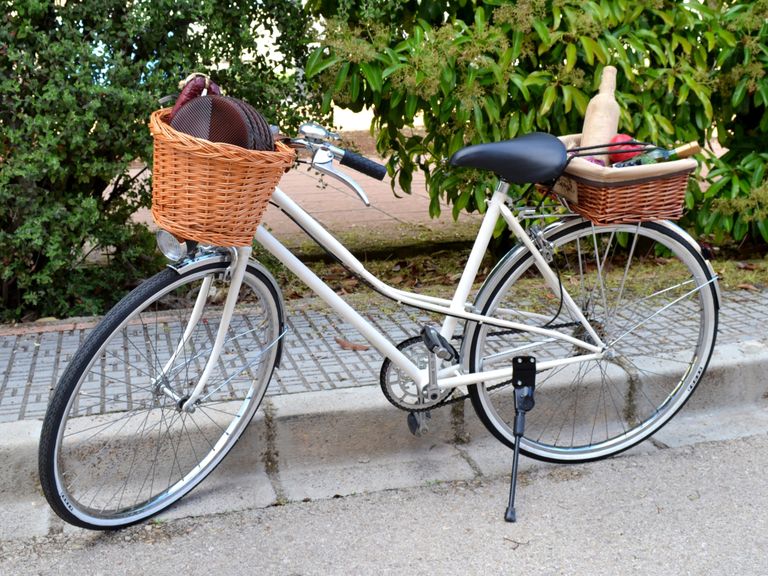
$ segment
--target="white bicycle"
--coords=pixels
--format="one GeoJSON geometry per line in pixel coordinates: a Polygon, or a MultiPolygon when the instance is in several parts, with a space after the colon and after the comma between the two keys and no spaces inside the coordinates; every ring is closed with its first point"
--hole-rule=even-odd
{"type": "MultiPolygon", "coordinates": [[[[396,302],[443,315],[442,323],[398,344],[390,341],[261,226],[254,239],[302,280],[385,357],[381,374],[381,389],[392,404],[408,412],[411,431],[422,432],[427,412],[468,395],[480,419],[497,439],[531,457],[552,462],[585,462],[617,454],[651,436],[678,412],[703,376],[715,344],[719,304],[717,278],[695,242],[683,229],[668,221],[598,226],[573,214],[537,214],[517,208],[507,192],[511,183],[553,182],[569,162],[564,144],[552,135],[532,134],[513,140],[467,147],[452,157],[452,164],[490,170],[501,178],[490,200],[465,269],[450,300],[399,290],[377,279],[336,239],[278,188],[270,201],[373,289],[396,302]],[[501,259],[473,297],[472,287],[498,219],[502,218],[520,243],[501,259]],[[516,375],[515,359],[535,359],[535,410],[528,412],[523,431],[518,422],[531,373],[516,375]],[[522,219],[557,218],[553,225],[523,227],[522,219]]],[[[57,514],[75,526],[112,530],[158,514],[193,489],[222,461],[256,413],[280,356],[286,321],[280,291],[269,271],[251,257],[251,249],[187,244],[180,257],[121,300],[90,334],[62,376],[49,405],[40,441],[39,472],[44,494],[57,514]]],[[[336,170],[334,160],[381,179],[384,167],[334,145],[331,133],[309,123],[290,144],[311,154],[314,168],[348,185],[367,202],[360,186],[346,173],[336,170]]]]}

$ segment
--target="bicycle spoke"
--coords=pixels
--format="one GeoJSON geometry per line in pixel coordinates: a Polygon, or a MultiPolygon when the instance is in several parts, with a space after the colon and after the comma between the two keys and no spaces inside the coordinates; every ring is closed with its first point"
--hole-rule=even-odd
{"type": "MultiPolygon", "coordinates": [[[[520,449],[532,456],[555,461],[583,461],[600,458],[622,450],[642,440],[672,416],[692,390],[690,381],[699,366],[706,365],[714,342],[717,314],[709,287],[715,280],[683,235],[677,236],[667,224],[593,225],[582,221],[551,228],[550,241],[555,259],[551,267],[579,310],[562,306],[561,297],[553,294],[530,254],[518,250],[490,275],[475,306],[485,315],[524,318],[517,308],[534,307],[535,318],[554,318],[549,328],[567,337],[590,343],[595,336],[607,346],[602,358],[589,355],[576,346],[557,339],[543,339],[520,330],[494,333],[486,327],[471,332],[470,370],[488,370],[506,365],[518,354],[533,354],[539,362],[563,361],[559,368],[537,374],[535,409],[526,415],[526,435],[520,449]],[[653,255],[660,244],[668,254],[669,270],[649,277],[648,265],[658,265],[653,255]],[[579,311],[586,319],[588,326],[576,321],[579,311]]],[[[495,391],[496,382],[487,381],[470,390],[475,407],[489,430],[503,442],[513,445],[514,404],[509,386],[495,391]]],[[[536,325],[534,315],[523,321],[536,325]]]]}
{"type": "MultiPolygon", "coordinates": [[[[195,301],[209,269],[221,276],[229,263],[217,262],[182,276],[169,269],[142,284],[129,297],[134,304],[123,304],[110,313],[84,344],[89,360],[67,371],[56,392],[69,407],[61,422],[61,433],[40,443],[45,449],[56,444],[60,458],[51,475],[41,477],[46,496],[61,516],[80,525],[105,527],[131,523],[166,508],[209,474],[242,434],[266,390],[283,331],[279,301],[265,276],[247,271],[241,290],[242,302],[237,304],[220,356],[216,359],[208,386],[191,413],[180,409],[178,403],[196,383],[208,360],[221,318],[221,310],[207,304],[195,326],[189,326],[189,303],[195,301]],[[62,497],[66,493],[66,504],[56,504],[62,497]]],[[[212,294],[222,289],[210,282],[212,294]]]]}

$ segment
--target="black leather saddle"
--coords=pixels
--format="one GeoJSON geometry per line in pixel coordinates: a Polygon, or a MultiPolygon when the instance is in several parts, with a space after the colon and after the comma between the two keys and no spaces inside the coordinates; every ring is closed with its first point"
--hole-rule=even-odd
{"type": "Polygon", "coordinates": [[[450,160],[451,165],[492,171],[506,182],[517,184],[550,182],[560,176],[568,162],[565,144],[555,136],[545,133],[532,133],[511,140],[468,146],[455,153],[450,160]]]}

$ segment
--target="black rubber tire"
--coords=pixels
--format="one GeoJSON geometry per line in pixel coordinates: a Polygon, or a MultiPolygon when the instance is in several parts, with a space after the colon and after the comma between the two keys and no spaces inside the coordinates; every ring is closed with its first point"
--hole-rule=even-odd
{"type": "MultiPolygon", "coordinates": [[[[259,407],[279,356],[284,325],[283,305],[273,280],[259,269],[248,265],[240,299],[215,376],[222,379],[209,381],[211,391],[193,414],[178,410],[176,401],[147,384],[160,382],[177,391],[195,384],[189,374],[205,365],[206,346],[216,335],[218,302],[206,311],[178,355],[173,356],[176,345],[170,342],[172,336],[183,332],[183,290],[211,276],[213,284],[207,293],[216,299],[216,282],[223,278],[230,263],[221,261],[198,267],[182,275],[169,268],[150,278],[122,299],[87,337],[62,376],[54,392],[43,422],[39,451],[39,475],[44,495],[55,512],[70,524],[91,529],[116,529],[140,522],[168,508],[196,486],[213,471],[238,440],[259,407]],[[138,488],[135,503],[121,505],[126,492],[135,488],[129,481],[134,468],[144,465],[142,449],[162,464],[161,457],[173,452],[169,471],[175,475],[174,466],[183,477],[168,488],[141,501],[144,484],[138,488]],[[113,511],[108,500],[100,510],[95,505],[101,491],[108,494],[117,484],[122,491],[113,511]],[[241,357],[252,362],[231,372],[235,375],[224,381],[226,367],[241,357]],[[152,377],[171,357],[175,358],[164,380],[152,377]],[[265,318],[258,329],[250,329],[255,314],[263,312],[265,318]],[[115,376],[107,368],[125,370],[124,381],[115,376]],[[141,357],[148,369],[137,368],[132,358],[141,357]],[[143,426],[138,434],[130,434],[129,423],[143,426]],[[203,455],[195,451],[193,442],[210,451],[203,455]],[[119,475],[131,459],[123,485],[119,475]],[[226,428],[217,441],[211,440],[225,424],[226,428]],[[199,458],[204,464],[196,469],[191,461],[199,458]],[[98,388],[90,385],[97,379],[102,381],[98,388]],[[154,320],[154,333],[148,321],[154,320]],[[76,436],[87,430],[87,437],[76,436]],[[251,299],[242,297],[250,291],[251,299]],[[176,303],[177,309],[165,307],[176,303]],[[102,478],[103,486],[95,485],[102,478]]],[[[154,485],[157,463],[150,463],[151,473],[150,493],[154,485]]]]}
{"type": "MultiPolygon", "coordinates": [[[[574,295],[575,302],[600,331],[605,343],[615,339],[614,356],[553,369],[537,375],[536,406],[526,417],[526,431],[520,446],[522,454],[544,461],[574,463],[598,460],[631,448],[661,428],[683,407],[703,375],[714,348],[719,304],[714,275],[699,251],[682,231],[667,223],[597,227],[579,219],[549,228],[545,240],[553,244],[563,286],[574,295]],[[629,236],[637,230],[638,241],[631,246],[639,264],[644,249],[650,252],[662,243],[682,265],[676,268],[674,262],[665,267],[666,277],[657,280],[663,285],[657,289],[653,278],[627,281],[634,269],[621,260],[634,261],[616,247],[621,232],[629,236]],[[597,258],[589,258],[593,229],[609,248],[597,258]],[[609,306],[613,294],[618,294],[621,306],[609,306]],[[575,274],[573,261],[583,261],[580,273],[575,274]],[[693,294],[685,295],[694,285],[699,289],[693,294]],[[680,334],[690,333],[693,339],[685,340],[680,334]],[[616,256],[616,265],[611,266],[611,256],[616,256]],[[583,281],[593,276],[601,281],[583,281]],[[663,336],[654,340],[653,335],[661,332],[663,336]],[[569,253],[566,243],[574,243],[569,253]],[[577,238],[583,239],[577,251],[577,238]]],[[[508,319],[543,327],[549,320],[564,333],[584,339],[586,335],[560,303],[559,295],[544,287],[529,251],[516,247],[496,266],[480,290],[475,305],[482,313],[493,316],[497,308],[504,309],[508,319]],[[522,299],[540,316],[534,319],[513,316],[522,299]]],[[[469,371],[510,366],[513,355],[532,355],[539,361],[573,358],[586,352],[561,341],[548,342],[542,337],[470,324],[465,334],[469,371]]],[[[496,381],[468,387],[473,407],[488,430],[505,445],[514,447],[514,403],[509,384],[493,390],[496,381]]]]}

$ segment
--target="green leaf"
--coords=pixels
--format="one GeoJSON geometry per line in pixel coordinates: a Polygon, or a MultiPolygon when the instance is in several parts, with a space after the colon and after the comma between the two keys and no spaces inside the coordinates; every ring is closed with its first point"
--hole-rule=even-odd
{"type": "Polygon", "coordinates": [[[486,97],[484,102],[486,111],[487,111],[489,118],[492,122],[496,123],[500,122],[500,115],[499,108],[495,100],[492,96],[486,97]]]}
{"type": "Polygon", "coordinates": [[[474,196],[475,204],[481,214],[485,213],[487,204],[487,197],[484,190],[480,187],[476,187],[474,191],[474,196]]]}
{"type": "Polygon", "coordinates": [[[353,102],[358,100],[360,92],[360,81],[361,83],[360,75],[354,72],[350,78],[350,96],[353,102]]]}
{"type": "Polygon", "coordinates": [[[473,106],[475,128],[483,141],[486,141],[485,121],[480,104],[476,101],[473,106]]]}
{"type": "Polygon", "coordinates": [[[655,119],[658,125],[668,134],[672,135],[675,133],[675,129],[669,119],[659,114],[655,114],[655,119]]]}
{"type": "Polygon", "coordinates": [[[456,214],[462,210],[467,207],[471,196],[471,192],[466,190],[461,192],[454,204],[454,213],[456,214]]]}
{"type": "Polygon", "coordinates": [[[524,38],[524,34],[519,31],[515,31],[512,36],[512,44],[510,58],[510,62],[516,59],[520,56],[522,49],[522,45],[524,38]]]}
{"type": "Polygon", "coordinates": [[[752,187],[755,188],[759,187],[763,182],[765,178],[766,169],[766,165],[765,160],[758,162],[751,177],[750,182],[752,187]]]}
{"type": "Polygon", "coordinates": [[[375,63],[360,63],[360,69],[369,86],[374,93],[381,93],[383,84],[382,71],[375,63]]]}
{"type": "Polygon", "coordinates": [[[738,108],[744,99],[747,92],[747,86],[749,78],[745,76],[737,84],[733,92],[731,99],[731,103],[734,108],[738,108]]]}
{"type": "Polygon", "coordinates": [[[574,88],[571,91],[574,102],[579,113],[582,117],[585,115],[589,100],[588,96],[578,89],[574,88]]]}
{"type": "Polygon", "coordinates": [[[720,190],[726,186],[730,181],[730,177],[725,176],[721,178],[716,182],[709,187],[705,192],[705,197],[710,198],[718,196],[720,190]]]}
{"type": "Polygon", "coordinates": [[[739,215],[734,223],[732,235],[737,242],[743,240],[749,230],[749,224],[739,215]]]}
{"type": "Polygon", "coordinates": [[[555,85],[549,85],[545,91],[543,96],[542,103],[539,109],[539,116],[546,116],[549,112],[556,99],[557,93],[555,85]]]}
{"type": "Polygon", "coordinates": [[[508,120],[507,132],[509,139],[514,138],[518,135],[520,127],[520,123],[519,114],[515,112],[511,114],[508,120]]]}
{"type": "Polygon", "coordinates": [[[550,46],[552,42],[551,41],[551,37],[548,29],[544,22],[537,19],[533,21],[533,26],[542,43],[546,46],[550,46]]]}
{"type": "Polygon", "coordinates": [[[723,28],[719,27],[716,30],[717,35],[723,40],[724,40],[727,46],[731,47],[735,47],[737,44],[737,40],[735,36],[729,31],[723,28]]]}
{"type": "Polygon", "coordinates": [[[571,72],[576,64],[577,62],[577,49],[575,44],[569,43],[566,47],[566,72],[571,72]]]}
{"type": "Polygon", "coordinates": [[[732,199],[738,197],[741,186],[740,185],[740,180],[737,174],[733,174],[731,180],[731,192],[730,196],[732,199]]]}
{"type": "Polygon", "coordinates": [[[405,115],[406,119],[410,121],[415,117],[418,104],[418,97],[413,95],[409,95],[406,99],[406,104],[405,115]]]}
{"type": "Polygon", "coordinates": [[[583,36],[579,38],[579,39],[585,52],[585,58],[587,63],[591,66],[594,64],[594,57],[596,44],[594,40],[588,37],[583,36]]]}
{"type": "Polygon", "coordinates": [[[572,93],[573,87],[568,85],[561,86],[563,94],[563,106],[566,113],[570,112],[572,105],[573,98],[572,93]]]}
{"type": "Polygon", "coordinates": [[[404,63],[397,63],[392,65],[391,65],[384,69],[381,74],[382,78],[385,79],[387,78],[395,72],[399,70],[404,67],[404,63]]]}
{"type": "Polygon", "coordinates": [[[345,62],[341,67],[338,72],[335,80],[333,92],[338,93],[343,87],[346,81],[350,66],[350,62],[345,62]]]}
{"type": "Polygon", "coordinates": [[[764,241],[768,244],[768,220],[757,220],[756,223],[758,229],[764,241]]]}
{"type": "Polygon", "coordinates": [[[690,191],[691,190],[687,190],[685,196],[685,205],[686,209],[690,211],[694,208],[696,200],[694,196],[690,191]]]}
{"type": "Polygon", "coordinates": [[[457,151],[464,147],[463,133],[460,131],[458,131],[453,133],[451,137],[450,144],[448,150],[448,156],[452,156],[457,151]]]}
{"type": "Polygon", "coordinates": [[[324,54],[324,50],[322,48],[318,48],[310,54],[305,67],[305,73],[308,78],[311,78],[317,75],[324,70],[336,64],[341,61],[340,57],[335,55],[325,59],[323,58],[324,54]]]}
{"type": "Polygon", "coordinates": [[[322,114],[326,114],[331,111],[331,107],[333,96],[333,92],[327,91],[323,96],[321,107],[322,114]]]}
{"type": "Polygon", "coordinates": [[[768,83],[762,82],[758,85],[755,100],[755,104],[761,104],[765,107],[768,107],[768,83]],[[760,100],[757,100],[759,96],[760,100]]]}
{"type": "Polygon", "coordinates": [[[513,74],[510,78],[510,80],[520,91],[525,101],[528,102],[532,99],[529,91],[524,80],[517,74],[513,74]]]}

